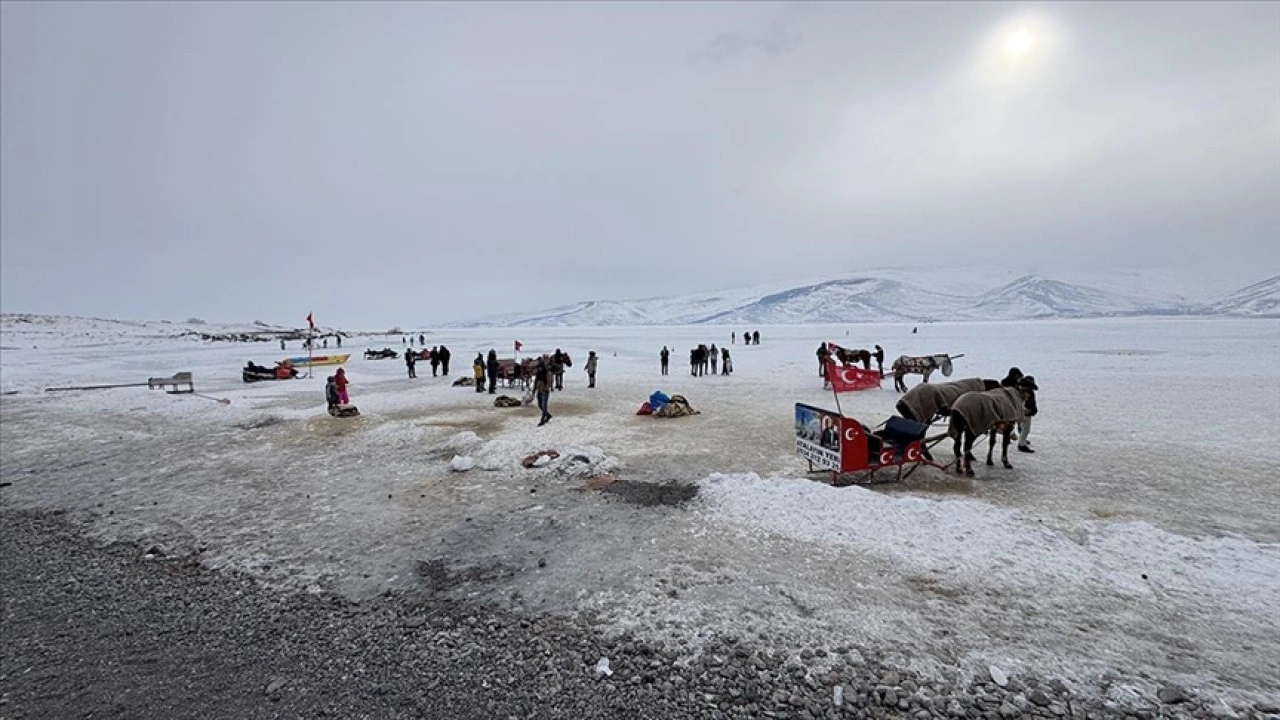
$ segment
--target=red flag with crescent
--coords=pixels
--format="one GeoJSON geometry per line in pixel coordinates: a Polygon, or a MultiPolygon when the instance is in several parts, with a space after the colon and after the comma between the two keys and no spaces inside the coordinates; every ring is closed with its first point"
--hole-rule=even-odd
{"type": "Polygon", "coordinates": [[[522,349],[523,345],[520,341],[516,340],[515,342],[514,340],[514,349],[517,353],[518,352],[522,349]]]}
{"type": "Polygon", "coordinates": [[[315,327],[313,320],[313,316],[311,312],[309,312],[306,318],[308,325],[309,329],[314,329],[315,327]]]}
{"type": "Polygon", "coordinates": [[[849,366],[842,366],[834,362],[827,362],[827,377],[835,393],[848,392],[869,389],[879,387],[881,379],[878,371],[849,366]]]}

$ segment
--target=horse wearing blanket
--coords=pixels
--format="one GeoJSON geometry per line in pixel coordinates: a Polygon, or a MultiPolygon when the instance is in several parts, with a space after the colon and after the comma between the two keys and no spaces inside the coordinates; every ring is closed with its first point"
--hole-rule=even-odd
{"type": "Polygon", "coordinates": [[[953,369],[951,356],[944,354],[927,356],[901,356],[894,361],[891,367],[894,375],[895,389],[904,393],[907,389],[904,380],[905,374],[923,374],[923,382],[927,383],[932,373],[936,370],[940,370],[945,377],[950,377],[953,369]]]}
{"type": "Polygon", "coordinates": [[[898,414],[907,419],[928,424],[940,416],[945,417],[950,414],[950,409],[956,400],[966,393],[987,391],[1001,387],[998,381],[979,378],[968,378],[949,382],[917,385],[906,392],[900,399],[896,406],[898,414]]]}
{"type": "Polygon", "coordinates": [[[948,433],[954,440],[957,473],[972,477],[974,473],[970,463],[973,459],[972,448],[978,436],[991,432],[987,464],[992,466],[996,430],[1002,434],[1002,462],[1005,469],[1013,468],[1007,457],[1013,427],[1024,418],[1027,390],[1020,387],[1002,387],[982,392],[968,392],[956,399],[951,408],[948,433]],[[964,446],[961,452],[962,440],[964,446]]]}

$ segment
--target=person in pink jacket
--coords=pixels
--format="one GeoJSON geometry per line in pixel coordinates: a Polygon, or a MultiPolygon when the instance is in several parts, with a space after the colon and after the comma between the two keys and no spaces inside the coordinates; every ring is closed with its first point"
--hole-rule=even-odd
{"type": "Polygon", "coordinates": [[[338,391],[340,403],[344,405],[349,404],[349,396],[347,390],[348,382],[344,368],[339,368],[335,374],[335,384],[338,391]]]}

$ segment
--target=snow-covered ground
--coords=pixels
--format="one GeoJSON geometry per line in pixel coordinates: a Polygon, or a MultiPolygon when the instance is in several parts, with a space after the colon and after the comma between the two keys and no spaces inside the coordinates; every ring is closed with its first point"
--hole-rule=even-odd
{"type": "MultiPolygon", "coordinates": [[[[381,592],[448,592],[523,609],[584,614],[608,630],[629,630],[697,650],[700,640],[716,633],[882,649],[909,665],[941,674],[976,672],[987,665],[1057,675],[1087,690],[1107,671],[1146,694],[1162,679],[1230,697],[1280,697],[1280,422],[1280,321],[1170,318],[949,324],[895,325],[760,327],[761,346],[730,345],[736,373],[729,377],[690,378],[686,361],[691,344],[729,341],[730,327],[453,329],[427,338],[454,351],[452,377],[467,375],[476,352],[496,348],[506,357],[517,339],[528,353],[565,348],[575,361],[542,429],[532,408],[495,409],[491,397],[435,377],[424,362],[410,381],[401,360],[364,361],[362,349],[400,344],[399,336],[348,344],[352,399],[363,416],[339,421],[323,412],[323,367],[311,379],[244,385],[238,370],[248,359],[265,365],[282,356],[277,345],[179,339],[151,324],[86,326],[87,321],[6,322],[0,332],[0,443],[6,504],[81,511],[102,537],[150,538],[173,551],[196,549],[210,566],[241,569],[274,584],[368,597],[381,592]],[[831,488],[794,456],[792,403],[834,406],[817,377],[814,349],[824,339],[855,348],[881,343],[889,354],[963,353],[953,377],[1001,377],[1012,364],[1035,376],[1041,388],[1031,456],[1013,452],[1014,471],[980,466],[974,481],[924,470],[897,486],[831,488]],[[139,381],[184,370],[194,371],[198,392],[231,404],[139,388],[46,394],[45,386],[139,381]],[[657,389],[685,395],[701,415],[670,421],[633,415],[636,408],[657,389]],[[587,390],[581,366],[589,349],[600,354],[599,389],[587,390]],[[562,455],[545,468],[524,470],[520,458],[546,448],[562,455]],[[673,349],[671,376],[659,377],[657,354],[664,343],[673,349]],[[586,479],[606,473],[619,479],[605,491],[586,490],[586,479]],[[447,467],[456,455],[474,458],[476,469],[458,474],[447,467]],[[698,495],[682,503],[665,483],[698,487],[698,495]]],[[[841,396],[844,412],[875,425],[890,414],[898,394],[886,388],[841,396]]]]}

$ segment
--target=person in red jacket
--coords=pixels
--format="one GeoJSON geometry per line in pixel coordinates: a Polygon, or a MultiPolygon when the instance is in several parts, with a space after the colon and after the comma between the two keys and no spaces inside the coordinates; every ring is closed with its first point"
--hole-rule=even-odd
{"type": "Polygon", "coordinates": [[[339,396],[340,403],[344,405],[349,404],[349,396],[347,390],[348,382],[344,368],[339,368],[334,377],[339,396]]]}

